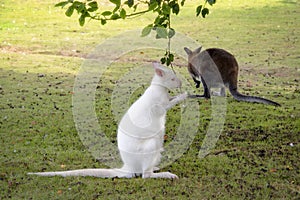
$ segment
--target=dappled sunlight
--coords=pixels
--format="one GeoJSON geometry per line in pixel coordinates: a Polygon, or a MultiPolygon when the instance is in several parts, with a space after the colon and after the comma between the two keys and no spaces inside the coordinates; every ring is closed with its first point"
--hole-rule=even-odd
{"type": "Polygon", "coordinates": [[[2,64],[1,68],[18,72],[19,73],[32,73],[48,75],[58,73],[63,73],[76,75],[77,72],[83,59],[84,58],[80,58],[69,56],[55,55],[31,54],[25,51],[19,50],[15,52],[6,51],[0,55],[0,59],[2,64]]]}

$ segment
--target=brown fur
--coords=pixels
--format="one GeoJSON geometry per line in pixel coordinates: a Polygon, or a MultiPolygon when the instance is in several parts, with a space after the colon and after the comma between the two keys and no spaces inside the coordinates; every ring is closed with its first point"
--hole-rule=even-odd
{"type": "Polygon", "coordinates": [[[241,101],[253,102],[260,103],[269,104],[277,106],[280,106],[280,104],[270,100],[259,97],[251,96],[247,96],[239,93],[237,89],[238,79],[238,64],[234,56],[225,50],[224,49],[214,48],[207,49],[201,52],[201,47],[200,47],[194,51],[192,51],[185,47],[184,49],[188,55],[188,70],[190,74],[196,83],[196,87],[199,87],[200,83],[200,78],[204,88],[204,95],[196,95],[196,97],[201,97],[210,98],[210,89],[215,87],[217,88],[221,88],[220,96],[225,96],[225,89],[224,85],[228,87],[230,92],[236,100],[241,101]]]}

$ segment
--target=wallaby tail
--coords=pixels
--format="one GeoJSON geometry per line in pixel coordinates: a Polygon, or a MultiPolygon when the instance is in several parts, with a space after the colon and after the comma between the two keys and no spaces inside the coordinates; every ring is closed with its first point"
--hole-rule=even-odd
{"type": "Polygon", "coordinates": [[[233,89],[229,88],[230,92],[235,99],[239,101],[253,102],[267,104],[277,106],[282,106],[278,103],[264,98],[253,96],[249,96],[241,94],[236,90],[238,89],[233,89]]]}
{"type": "Polygon", "coordinates": [[[64,176],[62,177],[71,176],[88,176],[104,178],[111,178],[115,177],[122,178],[130,178],[134,175],[133,174],[123,171],[120,169],[80,169],[78,170],[63,171],[51,172],[42,172],[32,173],[28,173],[28,175],[48,176],[64,176]]]}

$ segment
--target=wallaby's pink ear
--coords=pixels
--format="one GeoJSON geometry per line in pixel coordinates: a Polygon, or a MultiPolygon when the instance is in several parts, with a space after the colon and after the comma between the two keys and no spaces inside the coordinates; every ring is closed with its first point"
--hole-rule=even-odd
{"type": "Polygon", "coordinates": [[[158,76],[163,77],[164,75],[164,73],[163,68],[162,70],[158,62],[154,62],[152,63],[155,70],[155,72],[158,76]]]}

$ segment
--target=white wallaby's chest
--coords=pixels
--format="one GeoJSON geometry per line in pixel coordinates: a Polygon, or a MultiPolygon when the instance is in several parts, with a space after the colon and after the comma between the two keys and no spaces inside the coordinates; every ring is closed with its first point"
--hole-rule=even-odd
{"type": "Polygon", "coordinates": [[[146,90],[142,97],[135,102],[129,109],[125,114],[119,124],[118,135],[118,146],[120,150],[125,151],[132,153],[147,153],[155,151],[160,151],[163,145],[163,138],[165,130],[165,126],[166,110],[164,104],[164,95],[160,95],[159,92],[153,92],[151,88],[146,90]]]}

